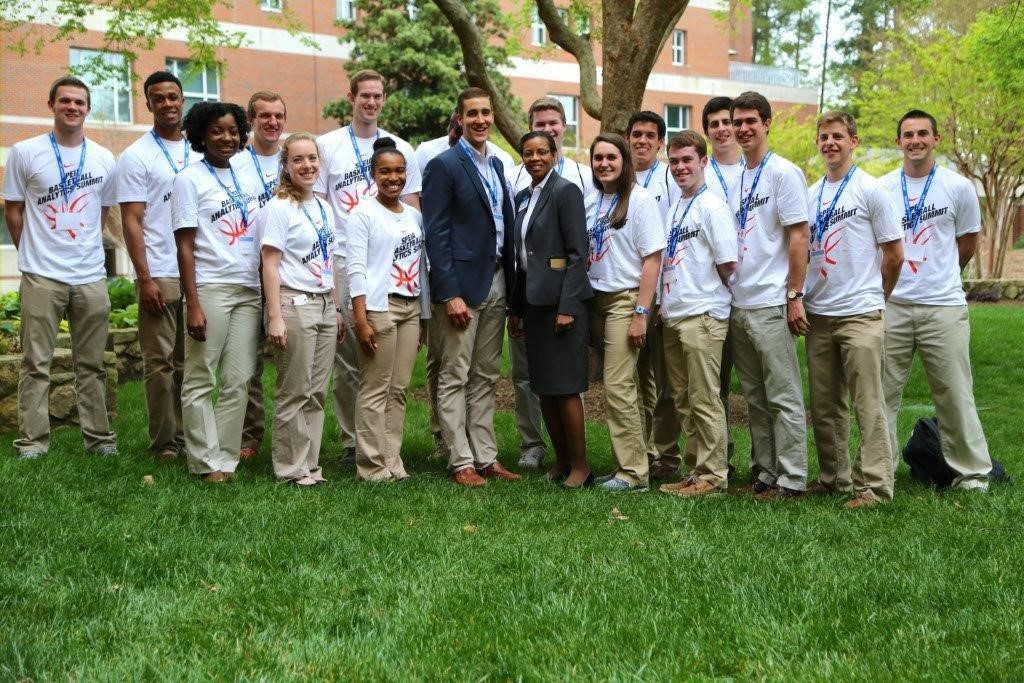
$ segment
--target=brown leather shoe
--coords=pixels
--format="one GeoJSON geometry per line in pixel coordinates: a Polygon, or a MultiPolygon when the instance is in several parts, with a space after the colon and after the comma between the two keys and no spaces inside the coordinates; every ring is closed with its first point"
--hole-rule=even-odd
{"type": "Polygon", "coordinates": [[[201,480],[208,483],[222,483],[226,481],[226,478],[224,473],[220,471],[213,471],[200,475],[201,480]]]}
{"type": "Polygon", "coordinates": [[[460,469],[449,476],[453,482],[459,485],[474,488],[486,486],[486,480],[480,476],[472,466],[460,469]]]}
{"type": "Polygon", "coordinates": [[[705,480],[696,479],[696,480],[691,479],[684,482],[680,482],[676,484],[666,484],[661,486],[660,490],[667,493],[684,497],[695,497],[724,494],[726,491],[705,480]]]}
{"type": "Polygon", "coordinates": [[[521,475],[508,471],[499,461],[495,461],[491,466],[479,471],[479,475],[484,478],[498,478],[507,481],[517,481],[521,479],[521,475]]]}
{"type": "Polygon", "coordinates": [[[882,502],[871,490],[864,490],[858,492],[852,499],[845,504],[846,509],[862,509],[872,507],[882,502]]]}

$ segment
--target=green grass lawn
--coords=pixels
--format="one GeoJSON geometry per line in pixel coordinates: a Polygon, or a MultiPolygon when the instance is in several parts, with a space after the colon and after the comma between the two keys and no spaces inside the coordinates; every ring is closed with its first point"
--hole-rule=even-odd
{"type": "MultiPolygon", "coordinates": [[[[565,493],[532,476],[517,484],[491,483],[483,490],[464,490],[446,482],[443,464],[426,459],[431,446],[422,403],[411,406],[404,457],[414,480],[404,485],[363,485],[337,463],[340,451],[332,422],[323,453],[331,486],[307,492],[271,480],[267,446],[257,463],[244,465],[234,485],[204,486],[185,473],[183,464],[156,467],[145,453],[146,431],[141,385],[136,381],[120,388],[118,428],[121,458],[85,457],[78,430],[55,431],[50,455],[35,463],[0,457],[0,679],[500,679],[667,679],[706,677],[887,680],[893,678],[1020,680],[1024,674],[1024,546],[1020,529],[1024,502],[1017,486],[995,486],[990,494],[935,494],[914,483],[902,465],[893,503],[866,511],[846,512],[837,497],[766,505],[742,496],[690,501],[657,494],[565,493]]],[[[1024,420],[1020,407],[1024,378],[1024,307],[977,306],[972,309],[974,370],[980,415],[993,452],[1017,478],[1024,476],[1024,420]]],[[[919,365],[907,389],[900,434],[931,408],[919,365]]],[[[592,423],[587,435],[599,472],[611,468],[606,428],[592,423]]],[[[501,455],[512,465],[518,449],[510,413],[497,417],[501,455]]],[[[745,431],[735,432],[742,468],[750,445],[745,431]]],[[[11,434],[1,444],[10,453],[11,434]]]]}

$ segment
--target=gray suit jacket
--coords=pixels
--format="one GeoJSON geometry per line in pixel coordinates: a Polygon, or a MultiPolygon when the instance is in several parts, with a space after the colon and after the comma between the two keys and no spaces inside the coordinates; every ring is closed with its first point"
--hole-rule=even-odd
{"type": "Polygon", "coordinates": [[[528,224],[525,237],[527,261],[525,272],[519,263],[519,255],[522,249],[522,225],[532,188],[528,188],[519,193],[515,203],[517,210],[514,230],[516,267],[510,307],[513,314],[521,316],[525,303],[540,306],[557,306],[557,313],[578,316],[583,313],[586,300],[593,296],[586,269],[588,246],[585,209],[581,190],[576,185],[560,176],[556,172],[549,177],[542,190],[528,224]]]}

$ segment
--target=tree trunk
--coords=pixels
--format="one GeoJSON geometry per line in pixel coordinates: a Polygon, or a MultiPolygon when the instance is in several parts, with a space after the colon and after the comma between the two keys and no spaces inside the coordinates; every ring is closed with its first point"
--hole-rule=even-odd
{"type": "MultiPolygon", "coordinates": [[[[629,116],[641,107],[649,76],[658,55],[688,4],[688,0],[606,0],[602,1],[603,69],[602,93],[598,93],[596,67],[590,38],[577,35],[558,14],[552,0],[536,0],[539,16],[547,27],[551,40],[576,58],[581,70],[580,97],[584,111],[601,121],[601,129],[623,133],[629,116]]],[[[461,45],[468,83],[490,92],[497,127],[509,143],[516,144],[524,131],[522,113],[512,109],[500,95],[486,72],[482,38],[464,4],[453,0],[433,0],[452,27],[461,45]]]]}

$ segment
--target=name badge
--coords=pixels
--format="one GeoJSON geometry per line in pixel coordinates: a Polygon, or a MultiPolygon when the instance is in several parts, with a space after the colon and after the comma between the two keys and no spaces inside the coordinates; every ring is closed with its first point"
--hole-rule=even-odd
{"type": "Polygon", "coordinates": [[[81,230],[82,228],[79,214],[61,212],[63,213],[56,213],[56,230],[60,232],[65,232],[81,230]]]}
{"type": "Polygon", "coordinates": [[[291,303],[295,306],[300,306],[308,304],[309,300],[308,296],[304,294],[300,294],[291,298],[291,303]]]}
{"type": "Polygon", "coordinates": [[[904,243],[904,254],[905,260],[919,263],[925,261],[926,257],[926,245],[909,243],[904,243]]]}
{"type": "Polygon", "coordinates": [[[253,236],[242,236],[239,241],[240,250],[243,256],[250,257],[255,254],[255,241],[253,236]]]}

